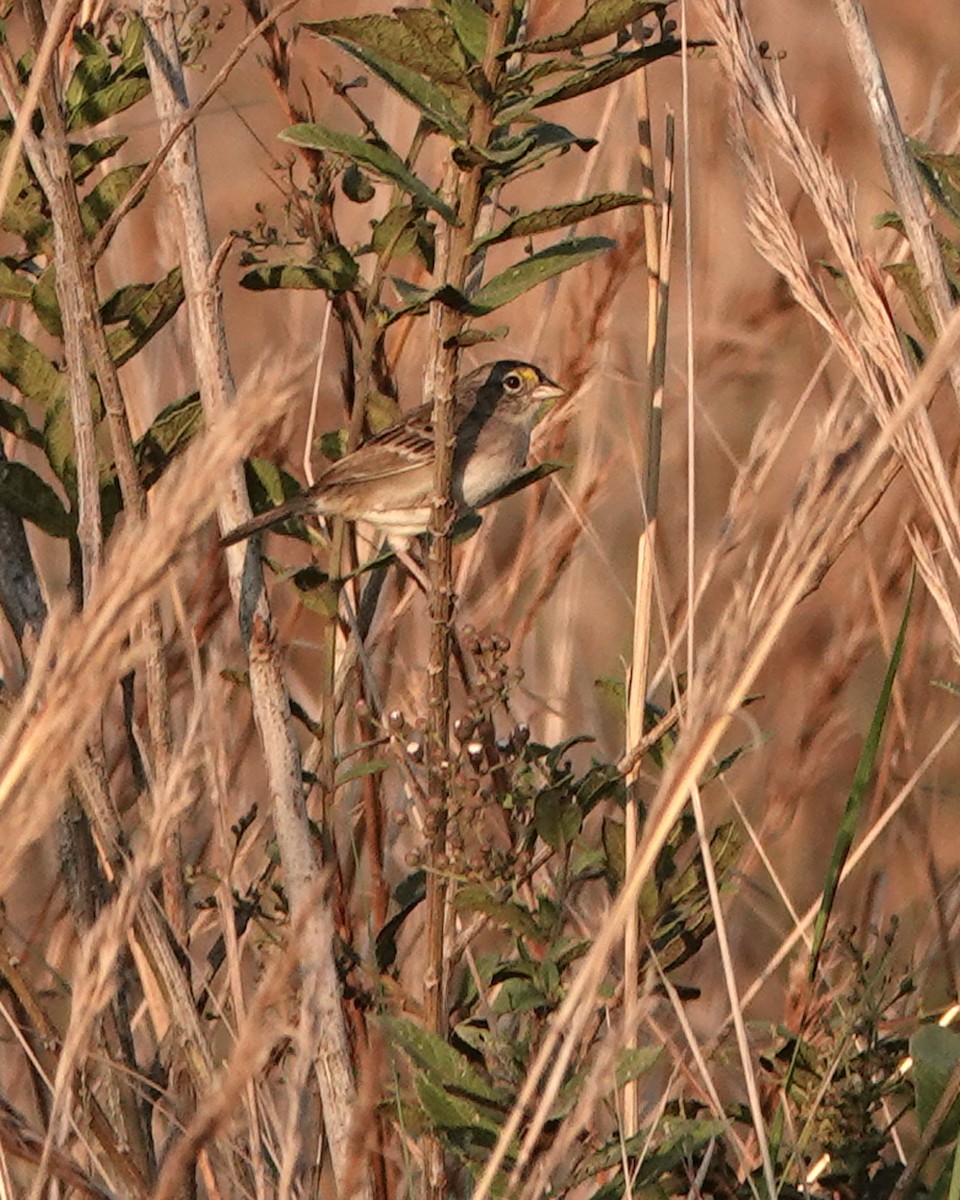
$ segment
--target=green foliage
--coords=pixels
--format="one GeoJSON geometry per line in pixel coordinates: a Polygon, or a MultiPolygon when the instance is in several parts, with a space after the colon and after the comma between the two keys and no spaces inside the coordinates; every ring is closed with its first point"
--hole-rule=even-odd
{"type": "Polygon", "coordinates": [[[316,124],[302,124],[289,127],[280,135],[284,140],[297,146],[330,152],[349,162],[363,167],[386,182],[392,182],[426,206],[440,214],[447,221],[453,223],[456,219],[452,210],[434,191],[408,169],[401,158],[390,148],[383,143],[373,142],[316,124]]]}
{"type": "MultiPolygon", "coordinates": [[[[918,139],[908,139],[914,162],[925,190],[945,221],[954,228],[951,235],[938,228],[935,232],[945,274],[955,303],[960,299],[960,250],[957,245],[960,234],[960,155],[936,151],[918,139]]],[[[928,343],[935,339],[936,329],[919,271],[907,242],[907,253],[883,267],[902,295],[921,338],[928,343]]],[[[906,234],[902,217],[897,212],[883,212],[875,220],[877,227],[892,229],[905,238],[906,234]]],[[[904,339],[909,342],[915,358],[922,362],[923,350],[905,331],[904,339]]]]}
{"type": "MultiPolygon", "coordinates": [[[[426,218],[429,212],[451,225],[457,218],[435,179],[419,167],[419,153],[429,132],[444,138],[455,163],[464,171],[482,167],[481,194],[502,206],[501,188],[574,148],[587,152],[595,141],[536,115],[538,109],[605,86],[680,48],[670,23],[663,20],[666,4],[640,0],[596,0],[574,24],[558,34],[518,43],[520,7],[511,16],[509,68],[500,74],[493,92],[481,68],[487,48],[490,14],[471,0],[442,0],[433,6],[306,22],[304,28],[337,46],[415,110],[421,123],[410,147],[391,146],[353,98],[366,83],[365,78],[335,85],[365,129],[359,134],[321,124],[297,124],[282,133],[283,140],[319,155],[320,197],[333,214],[333,179],[340,177],[342,195],[352,203],[368,203],[374,194],[372,179],[392,189],[393,200],[367,244],[348,248],[352,261],[373,255],[374,265],[360,274],[325,279],[315,262],[259,264],[244,280],[245,286],[266,290],[292,286],[351,292],[368,316],[375,315],[381,339],[395,321],[423,313],[436,300],[471,318],[485,318],[550,279],[614,247],[610,238],[561,236],[554,245],[536,248],[487,279],[483,268],[489,246],[563,230],[622,207],[641,203],[635,194],[604,193],[512,214],[495,230],[473,238],[474,268],[467,294],[453,289],[445,279],[403,278],[390,270],[395,260],[414,255],[429,276],[434,273],[433,228],[426,218]],[[472,120],[484,108],[493,127],[492,136],[472,140],[472,120]],[[652,13],[658,21],[659,37],[638,22],[652,13]],[[388,300],[381,288],[388,279],[400,301],[388,300]],[[628,48],[634,34],[642,39],[638,48],[628,48]],[[608,48],[585,50],[611,40],[608,48]]],[[[321,259],[333,249],[341,250],[332,220],[313,250],[321,259]]],[[[468,326],[459,337],[463,345],[490,335],[468,326]]]]}
{"type": "MultiPolygon", "coordinates": [[[[482,1167],[523,1082],[547,1026],[566,997],[578,965],[591,946],[570,915],[594,909],[619,888],[623,877],[622,809],[627,793],[618,768],[588,755],[591,738],[579,734],[552,746],[534,741],[522,725],[496,738],[495,717],[509,712],[514,683],[508,639],[496,635],[480,637],[467,630],[464,647],[474,685],[472,701],[455,729],[460,749],[453,764],[454,796],[448,819],[449,853],[439,866],[448,874],[458,930],[473,931],[471,970],[457,970],[450,1040],[439,1038],[386,1003],[379,1021],[395,1074],[395,1106],[406,1129],[432,1132],[471,1179],[482,1167]]],[[[695,1110],[670,1115],[625,1147],[615,1133],[615,1089],[634,1078],[651,1087],[662,1051],[657,1043],[625,1049],[596,1087],[599,1113],[607,1113],[570,1150],[558,1196],[589,1180],[598,1186],[624,1153],[646,1181],[668,1187],[683,1164],[698,1158],[726,1124],[697,1116],[695,1110]]],[[[654,891],[642,901],[644,950],[653,948],[668,973],[698,954],[714,927],[693,817],[679,820],[657,862],[654,891]]],[[[377,969],[393,978],[406,932],[414,926],[425,894],[423,870],[416,869],[398,888],[376,947],[377,969]]],[[[584,1090],[591,1046],[571,1065],[547,1117],[548,1138],[574,1109],[584,1090]]],[[[725,823],[714,832],[710,849],[722,888],[729,883],[740,846],[733,826],[725,823]]]]}
{"type": "Polygon", "coordinates": [[[561,34],[542,37],[510,48],[511,52],[542,53],[576,49],[619,32],[631,26],[645,16],[663,6],[662,0],[596,0],[574,24],[561,34]]]}
{"type": "MultiPolygon", "coordinates": [[[[925,1128],[939,1104],[951,1077],[960,1064],[960,1035],[955,1031],[932,1023],[921,1026],[910,1038],[909,1048],[912,1059],[917,1114],[921,1129],[925,1128]]],[[[960,1098],[951,1105],[937,1136],[937,1144],[942,1145],[955,1140],[960,1130],[960,1098]]]]}
{"type": "Polygon", "coordinates": [[[0,504],[23,519],[30,521],[52,537],[69,538],[75,531],[75,522],[52,487],[21,462],[0,462],[0,504]]]}
{"type": "Polygon", "coordinates": [[[149,83],[143,57],[143,40],[142,27],[138,19],[129,21],[126,34],[121,43],[109,46],[82,30],[75,31],[74,40],[81,57],[68,84],[64,97],[69,131],[77,131],[99,124],[132,106],[149,93],[149,83]]]}
{"type": "MultiPolygon", "coordinates": [[[[62,486],[62,495],[39,474],[16,461],[3,464],[0,503],[56,538],[76,537],[76,491],[73,431],[60,352],[46,352],[20,332],[35,317],[53,342],[63,341],[63,328],[56,286],[53,235],[49,202],[25,158],[17,164],[11,196],[1,221],[10,247],[0,263],[0,295],[13,306],[0,335],[0,376],[19,396],[0,398],[0,426],[45,454],[49,472],[62,486]]],[[[78,58],[64,91],[65,120],[72,137],[116,116],[149,93],[140,20],[127,19],[120,35],[100,40],[84,29],[73,35],[78,58]]],[[[154,281],[123,284],[100,305],[110,352],[118,366],[134,358],[177,312],[184,298],[179,268],[154,281]]],[[[83,233],[91,240],[114,213],[142,173],[143,164],[122,163],[103,169],[126,146],[125,136],[109,134],[69,142],[72,179],[77,187],[83,233]]],[[[134,449],[143,484],[149,487],[199,428],[199,403],[193,397],[171,403],[157,418],[134,449]]],[[[100,464],[101,503],[105,533],[122,505],[114,463],[106,456],[100,464]]],[[[97,427],[105,415],[91,378],[90,407],[97,427]]],[[[11,127],[8,120],[0,122],[0,151],[7,152],[11,127]]],[[[106,437],[97,439],[102,448],[110,444],[106,437]]]]}

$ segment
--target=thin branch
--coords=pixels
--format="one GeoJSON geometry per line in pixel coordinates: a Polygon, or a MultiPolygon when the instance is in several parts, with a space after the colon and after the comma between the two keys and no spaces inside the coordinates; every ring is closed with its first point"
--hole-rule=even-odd
{"type": "Polygon", "coordinates": [[[200,98],[173,123],[156,154],[100,230],[92,245],[91,259],[95,264],[104,252],[124,217],[142,199],[150,184],[160,171],[177,142],[193,126],[202,110],[222,87],[253,42],[282,15],[294,7],[300,0],[281,0],[276,9],[244,36],[234,49],[200,98]]]}

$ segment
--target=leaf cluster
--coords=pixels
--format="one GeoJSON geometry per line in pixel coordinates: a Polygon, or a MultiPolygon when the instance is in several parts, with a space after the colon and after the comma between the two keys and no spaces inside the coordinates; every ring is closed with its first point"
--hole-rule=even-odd
{"type": "MultiPolygon", "coordinates": [[[[334,294],[348,293],[368,327],[372,321],[380,337],[399,319],[423,313],[430,302],[439,301],[471,319],[487,317],[540,284],[613,248],[610,238],[575,233],[582,222],[643,200],[634,193],[606,192],[523,211],[504,205],[503,188],[572,150],[589,151],[596,142],[540,114],[544,108],[585,95],[680,49],[671,23],[665,19],[666,4],[640,0],[596,0],[573,25],[555,36],[523,40],[518,5],[503,70],[493,88],[484,69],[490,15],[472,0],[445,0],[428,9],[398,7],[391,12],[307,22],[305,28],[335,45],[415,110],[420,123],[409,147],[392,146],[361,107],[357,96],[367,85],[366,75],[333,86],[364,127],[360,134],[312,122],[293,125],[280,136],[313,157],[332,218],[320,238],[313,237],[310,262],[259,262],[244,276],[243,285],[258,290],[289,287],[321,289],[334,294]],[[481,170],[480,189],[489,213],[488,228],[471,235],[474,266],[466,289],[454,289],[446,279],[434,278],[435,222],[456,225],[459,217],[420,163],[422,147],[430,136],[441,138],[461,171],[481,170]],[[385,187],[390,197],[386,213],[372,222],[369,240],[345,248],[335,231],[335,183],[348,203],[365,205],[385,187]],[[492,245],[524,240],[527,252],[490,278],[483,278],[487,252],[492,245]],[[569,231],[559,240],[534,251],[530,239],[561,230],[569,231]],[[476,114],[483,110],[490,132],[479,142],[473,133],[476,114]],[[641,21],[654,17],[658,36],[641,21]]],[[[504,333],[467,327],[460,336],[465,344],[504,333]]]]}
{"type": "MultiPolygon", "coordinates": [[[[380,1008],[379,1026],[393,1057],[396,1084],[390,1101],[405,1129],[434,1134],[468,1178],[481,1168],[523,1083],[547,1026],[562,1003],[588,945],[570,914],[589,910],[622,885],[624,780],[617,768],[596,758],[577,766],[591,739],[581,734],[551,746],[531,739],[525,726],[515,724],[505,736],[494,735],[494,715],[509,712],[515,676],[509,668],[510,642],[499,634],[480,638],[468,630],[464,639],[473,660],[473,697],[468,714],[456,722],[455,791],[448,815],[449,857],[439,866],[447,872],[458,926],[474,945],[470,970],[456,969],[449,1041],[437,1036],[404,1015],[394,1001],[410,927],[415,926],[425,898],[425,870],[439,865],[412,860],[413,871],[394,890],[390,915],[376,942],[377,976],[369,979],[370,1006],[380,1008]]],[[[645,946],[669,974],[697,955],[714,928],[694,822],[679,820],[658,859],[655,874],[639,905],[645,946]]],[[[623,1050],[600,1090],[599,1111],[606,1114],[577,1145],[565,1167],[559,1195],[588,1180],[599,1181],[620,1158],[624,1146],[616,1127],[616,1089],[630,1079],[657,1078],[660,1046],[623,1050]]],[[[688,1109],[644,1131],[627,1153],[635,1156],[644,1181],[668,1187],[681,1178],[683,1164],[698,1157],[721,1127],[688,1109]]],[[[571,1066],[552,1106],[543,1137],[549,1140],[574,1108],[588,1080],[596,1046],[610,1031],[602,1020],[571,1066]]],[[[721,825],[710,840],[714,866],[723,887],[729,884],[740,844],[732,825],[721,825]]],[[[411,729],[397,729],[395,753],[415,778],[423,770],[410,746],[411,729]]],[[[613,984],[604,994],[603,1006],[617,1009],[613,984]]],[[[666,743],[658,747],[661,760],[670,754],[666,743]]]]}
{"type": "MultiPolygon", "coordinates": [[[[0,396],[0,427],[43,454],[57,487],[21,461],[0,463],[0,503],[55,538],[75,539],[77,517],[77,491],[73,436],[63,363],[63,325],[57,296],[53,228],[49,199],[25,157],[16,168],[11,194],[0,225],[14,243],[0,261],[0,298],[12,304],[14,315],[0,331],[0,376],[18,396],[0,396]],[[37,326],[40,335],[29,339],[20,329],[37,326]]],[[[63,97],[73,183],[78,188],[83,233],[91,243],[140,176],[146,164],[120,162],[127,137],[113,134],[97,136],[96,130],[149,94],[140,20],[130,17],[102,41],[84,29],[74,32],[76,63],[64,89],[63,97]]],[[[155,280],[123,284],[100,302],[100,317],[106,329],[109,352],[118,367],[137,356],[174,316],[185,298],[180,270],[176,267],[155,280]]],[[[199,398],[190,395],[166,406],[134,448],[142,485],[148,489],[200,427],[199,398]]],[[[101,452],[100,485],[104,532],[108,532],[121,504],[115,464],[107,451],[101,452]]],[[[105,419],[102,399],[90,375],[90,405],[97,425],[105,419]]],[[[0,119],[0,153],[5,153],[12,133],[12,119],[0,119]]],[[[20,66],[26,79],[28,63],[20,66]]]]}

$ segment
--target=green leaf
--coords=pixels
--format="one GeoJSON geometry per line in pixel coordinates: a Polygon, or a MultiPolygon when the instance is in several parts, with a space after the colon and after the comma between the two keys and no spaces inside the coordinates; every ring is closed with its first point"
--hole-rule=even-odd
{"type": "Polygon", "coordinates": [[[553,1007],[550,996],[539,986],[531,980],[517,977],[509,977],[502,982],[491,1007],[495,1013],[511,1013],[515,1014],[546,1011],[553,1007]]]}
{"type": "Polygon", "coordinates": [[[125,321],[121,328],[111,330],[106,337],[113,361],[119,366],[133,358],[176,313],[185,298],[180,268],[174,268],[163,278],[150,285],[132,285],[119,289],[104,304],[104,322],[111,323],[120,320],[125,321]]]}
{"type": "MultiPolygon", "coordinates": [[[[917,1115],[921,1130],[925,1128],[939,1103],[953,1072],[960,1063],[960,1034],[950,1029],[934,1024],[927,1024],[920,1027],[910,1038],[909,1049],[912,1059],[917,1115]]],[[[952,1106],[936,1140],[936,1145],[943,1145],[957,1137],[960,1132],[960,1098],[952,1106]]]]}
{"type": "Polygon", "coordinates": [[[509,325],[499,325],[489,330],[476,327],[465,327],[457,334],[446,342],[445,345],[455,345],[465,349],[479,344],[501,340],[509,333],[509,325]]]}
{"type": "Polygon", "coordinates": [[[74,110],[89,99],[109,82],[112,72],[110,57],[105,47],[92,36],[78,29],[74,35],[74,43],[81,55],[64,93],[64,103],[69,112],[74,110]]]}
{"type": "Polygon", "coordinates": [[[25,398],[35,401],[46,408],[64,391],[63,378],[52,363],[38,348],[9,326],[0,326],[0,376],[17,389],[25,398]]]}
{"type": "Polygon", "coordinates": [[[421,1107],[435,1129],[447,1131],[449,1147],[457,1156],[466,1161],[478,1162],[484,1160],[496,1143],[500,1125],[499,1120],[487,1116],[476,1104],[452,1095],[427,1077],[418,1076],[415,1082],[416,1090],[421,1107]]]}
{"type": "Polygon", "coordinates": [[[128,11],[130,17],[124,31],[121,47],[121,55],[125,71],[129,74],[144,62],[144,24],[139,14],[128,11]]]}
{"type": "Polygon", "coordinates": [[[466,105],[463,101],[459,102],[449,86],[433,82],[417,72],[340,38],[333,38],[336,44],[366,66],[419,111],[421,115],[453,141],[459,143],[467,140],[466,105]]]}
{"type": "Polygon", "coordinates": [[[444,284],[438,287],[427,289],[398,277],[390,276],[390,281],[396,289],[403,303],[399,308],[392,310],[381,318],[384,329],[402,316],[424,311],[430,302],[438,300],[456,311],[469,315],[484,315],[474,310],[467,298],[450,285],[444,284]]]}
{"type": "Polygon", "coordinates": [[[397,8],[394,16],[378,14],[303,23],[303,27],[321,36],[341,39],[439,83],[467,86],[468,63],[461,43],[453,27],[439,11],[427,9],[407,9],[397,8]]]}
{"type": "Polygon", "coordinates": [[[59,479],[67,485],[74,473],[73,463],[74,441],[73,424],[65,388],[48,408],[45,414],[43,430],[43,447],[48,461],[59,479]]]}
{"type": "Polygon", "coordinates": [[[22,519],[28,520],[49,535],[58,538],[69,538],[75,531],[75,519],[68,513],[56,492],[33,471],[20,462],[0,461],[0,503],[22,519]]]}
{"type": "MultiPolygon", "coordinates": [[[[294,477],[269,460],[255,457],[248,460],[245,465],[246,482],[253,512],[258,514],[300,494],[302,487],[294,477]]],[[[274,531],[303,541],[311,540],[302,519],[291,518],[274,527],[274,531]]]]}
{"type": "Polygon", "coordinates": [[[625,786],[622,774],[613,764],[595,762],[576,786],[577,801],[584,815],[588,815],[601,800],[611,798],[622,805],[625,800],[625,786]]]}
{"type": "Polygon", "coordinates": [[[270,460],[257,457],[253,457],[247,461],[248,484],[251,489],[251,501],[255,514],[280,504],[299,495],[302,489],[297,480],[270,460]]]}
{"type": "Polygon", "coordinates": [[[388,259],[413,253],[417,255],[429,271],[433,271],[435,252],[434,227],[421,215],[422,211],[411,205],[396,205],[375,225],[371,242],[372,248],[381,260],[388,254],[388,259]]]}
{"type": "Polygon", "coordinates": [[[470,312],[477,314],[487,314],[516,299],[535,286],[615,247],[617,243],[603,236],[565,240],[530,256],[494,277],[470,297],[470,312]]]}
{"type": "Polygon", "coordinates": [[[198,393],[193,393],[164,407],[154,419],[148,429],[135,445],[135,456],[142,484],[146,488],[151,487],[175,455],[184,449],[203,427],[203,411],[198,393]]]}
{"type": "Polygon", "coordinates": [[[937,334],[936,327],[930,309],[925,287],[915,262],[911,259],[903,262],[895,262],[885,265],[884,270],[893,280],[906,302],[912,317],[921,336],[932,342],[936,340],[937,334]]]}
{"type": "Polygon", "coordinates": [[[2,258],[0,262],[0,299],[18,302],[29,301],[35,285],[28,275],[16,269],[16,261],[10,258],[2,258]]]}
{"type": "Polygon", "coordinates": [[[317,124],[297,124],[280,133],[280,138],[292,144],[325,151],[341,155],[357,164],[365,167],[380,177],[398,185],[426,206],[437,212],[450,224],[456,224],[455,214],[440,197],[410,171],[396,153],[387,146],[368,142],[357,136],[339,132],[317,124]]]}
{"type": "MultiPolygon", "coordinates": [[[[641,1194],[639,1189],[653,1188],[655,1195],[686,1195],[689,1190],[689,1171],[697,1153],[710,1142],[724,1137],[729,1132],[726,1120],[689,1119],[666,1115],[657,1122],[656,1130],[644,1129],[633,1137],[625,1140],[619,1132],[601,1149],[583,1159],[573,1177],[573,1183],[580,1183],[612,1168],[618,1171],[625,1157],[638,1162],[637,1174],[632,1179],[635,1195],[641,1194]]],[[[623,1195],[622,1178],[612,1181],[619,1186],[619,1190],[592,1193],[593,1200],[601,1200],[623,1195]]]]}
{"type": "Polygon", "coordinates": [[[389,760],[380,758],[358,763],[348,768],[336,777],[334,785],[335,789],[343,786],[358,779],[373,775],[382,774],[389,769],[392,764],[389,760]]]}
{"type": "Polygon", "coordinates": [[[88,238],[92,239],[105,223],[133,186],[145,168],[143,164],[132,164],[117,168],[101,179],[82,201],[80,207],[84,232],[88,238]]]}
{"type": "Polygon", "coordinates": [[[895,679],[901,658],[912,604],[914,581],[912,577],[898,633],[870,725],[854,775],[840,828],[836,836],[832,858],[828,869],[820,907],[815,924],[808,978],[814,981],[826,930],[843,869],[855,838],[860,813],[874,768],[895,679]]]}
{"type": "Polygon", "coordinates": [[[540,939],[541,932],[535,920],[527,908],[519,903],[501,900],[480,884],[470,884],[458,889],[454,898],[454,907],[458,912],[467,913],[475,912],[487,915],[498,925],[513,932],[519,937],[531,939],[540,939]]]}
{"type": "Polygon", "coordinates": [[[488,18],[482,6],[474,0],[438,0],[436,7],[442,12],[446,13],[461,44],[470,60],[476,63],[482,62],[486,51],[488,18]]]}
{"type": "Polygon", "coordinates": [[[507,124],[536,108],[574,98],[606,86],[665,57],[680,53],[682,44],[677,39],[665,39],[660,42],[629,53],[609,55],[570,75],[563,81],[505,106],[497,115],[497,124],[507,124]]]}
{"type": "Polygon", "coordinates": [[[530,127],[525,129],[519,135],[497,139],[492,149],[484,156],[493,163],[510,167],[515,171],[532,168],[536,164],[567,153],[575,147],[587,153],[598,143],[593,139],[579,137],[562,125],[538,120],[530,127]]]}
{"type": "Polygon", "coordinates": [[[583,16],[562,33],[543,37],[509,47],[501,53],[507,55],[515,52],[530,53],[541,53],[568,50],[585,45],[623,30],[650,12],[663,7],[663,0],[593,0],[587,6],[583,16]]]}
{"type": "Polygon", "coordinates": [[[412,1021],[398,1017],[382,1017],[381,1022],[389,1044],[397,1048],[433,1082],[448,1090],[455,1090],[458,1095],[499,1104],[503,1098],[496,1089],[489,1085],[467,1059],[441,1038],[412,1021]]]}
{"type": "MultiPolygon", "coordinates": [[[[22,238],[30,253],[51,252],[52,225],[46,205],[46,199],[31,173],[21,159],[14,172],[6,206],[3,213],[2,224],[5,230],[22,238]]],[[[3,138],[0,142],[0,149],[6,152],[9,145],[9,138],[3,138]]]]}
{"type": "Polygon", "coordinates": [[[145,68],[141,68],[136,74],[115,80],[89,96],[69,113],[67,124],[68,130],[73,131],[95,125],[126,110],[150,93],[150,85],[145,68]]]}
{"type": "Polygon", "coordinates": [[[625,876],[625,835],[623,822],[605,816],[602,823],[602,842],[604,847],[606,858],[605,874],[610,882],[618,889],[625,876]]]}
{"type": "Polygon", "coordinates": [[[51,262],[43,271],[37,280],[31,295],[31,305],[37,317],[47,332],[56,338],[63,340],[63,326],[56,286],[56,266],[51,262]]]}
{"type": "Polygon", "coordinates": [[[71,167],[74,183],[82,183],[97,165],[115,155],[128,139],[123,135],[116,135],[93,140],[88,143],[70,145],[71,167]]]}
{"type": "Polygon", "coordinates": [[[640,205],[646,202],[643,196],[627,193],[601,193],[584,201],[549,207],[520,215],[512,219],[499,229],[478,239],[471,248],[472,253],[484,246],[501,242],[514,238],[525,237],[575,224],[590,218],[622,207],[640,205]]]}
{"type": "Polygon", "coordinates": [[[0,427],[31,444],[40,447],[44,446],[42,433],[33,426],[27,414],[23,408],[7,398],[0,396],[0,427]]]}
{"type": "Polygon", "coordinates": [[[616,1087],[621,1088],[626,1084],[647,1074],[661,1057],[663,1052],[663,1046],[635,1047],[622,1051],[617,1061],[616,1068],[616,1087]]]}
{"type": "Polygon", "coordinates": [[[338,246],[325,253],[323,262],[308,264],[284,263],[260,266],[246,273],[241,280],[241,286],[253,291],[266,291],[282,289],[321,290],[337,294],[350,290],[356,285],[359,273],[358,264],[344,247],[338,246]]]}
{"type": "Polygon", "coordinates": [[[340,585],[314,566],[296,570],[291,577],[298,592],[298,598],[305,608],[329,620],[336,619],[339,608],[340,585]]]}
{"type": "Polygon", "coordinates": [[[923,181],[932,197],[935,201],[956,225],[960,225],[960,155],[934,152],[923,143],[909,137],[908,142],[923,181]]]}
{"type": "Polygon", "coordinates": [[[545,788],[537,795],[534,807],[534,827],[544,842],[554,850],[564,851],[581,830],[583,815],[578,805],[572,797],[568,788],[562,786],[545,788]]]}
{"type": "Polygon", "coordinates": [[[386,971],[394,964],[397,951],[396,941],[398,933],[407,919],[424,900],[426,891],[424,870],[417,870],[400,883],[394,891],[394,900],[399,906],[399,911],[389,919],[377,935],[376,944],[376,961],[379,971],[386,971]]]}

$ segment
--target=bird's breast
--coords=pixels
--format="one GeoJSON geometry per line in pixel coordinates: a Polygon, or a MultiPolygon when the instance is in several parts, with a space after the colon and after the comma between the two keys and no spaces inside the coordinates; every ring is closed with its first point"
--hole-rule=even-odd
{"type": "Polygon", "coordinates": [[[510,429],[510,437],[505,437],[493,453],[487,452],[482,442],[466,464],[463,474],[462,496],[458,497],[467,509],[481,507],[520,474],[525,464],[529,443],[529,435],[521,429],[510,429]]]}

